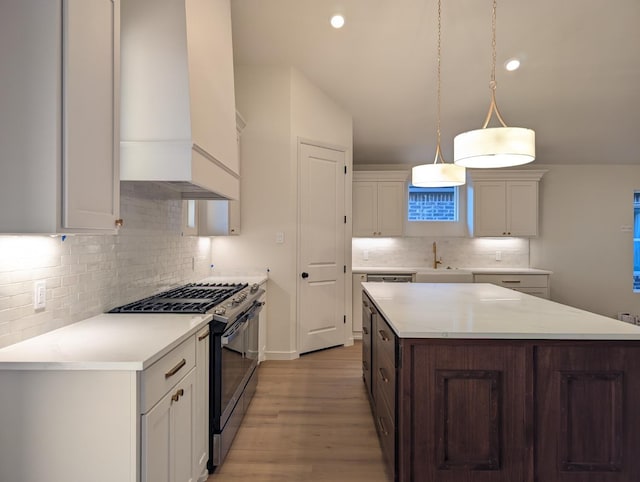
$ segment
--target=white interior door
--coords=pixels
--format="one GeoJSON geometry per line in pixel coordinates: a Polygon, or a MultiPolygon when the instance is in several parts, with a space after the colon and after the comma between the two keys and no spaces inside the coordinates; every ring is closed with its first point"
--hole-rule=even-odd
{"type": "Polygon", "coordinates": [[[300,142],[299,157],[299,195],[300,199],[299,240],[298,252],[299,256],[298,298],[299,354],[329,347],[344,344],[345,336],[345,207],[345,151],[308,144],[300,142]]]}

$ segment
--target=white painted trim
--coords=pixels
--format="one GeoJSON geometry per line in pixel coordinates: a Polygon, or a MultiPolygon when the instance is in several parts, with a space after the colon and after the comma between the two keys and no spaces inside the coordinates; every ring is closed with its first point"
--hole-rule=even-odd
{"type": "Polygon", "coordinates": [[[467,169],[467,175],[470,179],[475,181],[482,180],[528,180],[539,181],[548,170],[519,170],[497,169],[467,169]]]}
{"type": "Polygon", "coordinates": [[[264,351],[264,360],[277,360],[284,361],[293,360],[299,358],[299,353],[296,351],[264,351]]]}
{"type": "Polygon", "coordinates": [[[409,180],[410,171],[398,170],[393,171],[353,171],[353,181],[400,181],[405,182],[409,180]]]}

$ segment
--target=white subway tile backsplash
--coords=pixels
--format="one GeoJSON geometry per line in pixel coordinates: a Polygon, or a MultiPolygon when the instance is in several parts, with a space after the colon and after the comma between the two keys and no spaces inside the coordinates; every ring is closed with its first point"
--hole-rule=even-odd
{"type": "Polygon", "coordinates": [[[147,183],[121,182],[121,216],[126,222],[117,235],[22,236],[0,236],[0,348],[25,339],[106,311],[119,305],[185,282],[195,281],[208,276],[210,269],[210,241],[181,235],[182,202],[179,195],[163,186],[147,183]],[[46,279],[46,309],[37,311],[33,307],[34,281],[46,279]]]}
{"type": "Polygon", "coordinates": [[[369,266],[376,267],[422,267],[429,268],[433,266],[433,242],[436,242],[438,260],[442,260],[440,267],[465,268],[493,267],[502,268],[520,268],[529,267],[529,240],[524,238],[506,238],[502,239],[447,237],[430,238],[426,237],[402,237],[398,238],[354,238],[352,242],[352,262],[354,266],[363,267],[369,266]],[[501,251],[501,261],[496,261],[495,251],[501,251]]]}

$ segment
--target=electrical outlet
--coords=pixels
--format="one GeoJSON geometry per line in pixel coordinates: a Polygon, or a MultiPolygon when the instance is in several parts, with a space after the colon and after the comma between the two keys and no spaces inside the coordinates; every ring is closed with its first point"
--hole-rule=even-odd
{"type": "Polygon", "coordinates": [[[276,243],[279,244],[283,244],[284,242],[284,232],[279,231],[279,232],[276,233],[276,243]]]}
{"type": "Polygon", "coordinates": [[[496,251],[495,254],[495,260],[497,261],[501,261],[502,259],[502,252],[500,251],[496,251]]]}
{"type": "Polygon", "coordinates": [[[364,250],[363,253],[363,258],[365,261],[369,260],[369,252],[368,250],[364,250]]]}
{"type": "Polygon", "coordinates": [[[34,283],[34,310],[43,310],[46,306],[46,280],[39,280],[34,283]]]}

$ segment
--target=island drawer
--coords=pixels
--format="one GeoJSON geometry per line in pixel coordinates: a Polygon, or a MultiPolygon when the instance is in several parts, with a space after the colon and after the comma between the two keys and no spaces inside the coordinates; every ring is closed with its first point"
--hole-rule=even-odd
{"type": "Polygon", "coordinates": [[[393,475],[395,471],[396,460],[395,459],[396,432],[395,423],[395,412],[390,410],[383,398],[384,398],[378,385],[376,402],[375,419],[376,431],[377,429],[385,463],[385,467],[390,479],[393,480],[393,475]]]}
{"type": "Polygon", "coordinates": [[[385,357],[392,361],[395,365],[396,356],[395,355],[396,339],[395,334],[383,318],[378,313],[374,321],[374,332],[371,336],[376,340],[372,342],[375,344],[374,350],[378,357],[385,357]]]}
{"type": "Polygon", "coordinates": [[[196,364],[195,360],[196,352],[195,335],[186,340],[161,358],[141,373],[141,412],[145,413],[182,379],[196,364]]]}
{"type": "Polygon", "coordinates": [[[376,399],[377,404],[382,397],[388,406],[391,414],[395,413],[396,383],[396,371],[395,364],[392,359],[383,355],[375,357],[372,376],[376,378],[374,384],[377,388],[376,399]]]}

